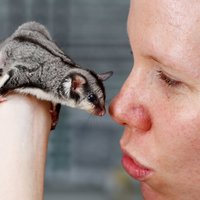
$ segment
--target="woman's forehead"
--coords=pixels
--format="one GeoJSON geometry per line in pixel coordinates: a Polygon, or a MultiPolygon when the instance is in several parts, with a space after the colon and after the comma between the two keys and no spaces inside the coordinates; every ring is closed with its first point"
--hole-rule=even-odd
{"type": "Polygon", "coordinates": [[[128,22],[128,30],[130,42],[133,46],[136,46],[139,51],[146,55],[151,54],[158,57],[158,60],[166,61],[166,65],[170,65],[183,68],[182,69],[193,71],[191,68],[195,68],[195,74],[198,70],[200,76],[200,0],[196,1],[196,5],[191,5],[191,2],[183,0],[177,1],[167,0],[132,0],[130,10],[128,22]]]}
{"type": "Polygon", "coordinates": [[[185,0],[150,0],[152,1],[146,0],[131,0],[130,11],[130,16],[139,17],[140,21],[141,21],[147,25],[156,24],[161,24],[164,26],[171,26],[177,29],[186,29],[194,25],[194,23],[196,24],[200,24],[200,0],[189,0],[191,1],[185,0]]]}

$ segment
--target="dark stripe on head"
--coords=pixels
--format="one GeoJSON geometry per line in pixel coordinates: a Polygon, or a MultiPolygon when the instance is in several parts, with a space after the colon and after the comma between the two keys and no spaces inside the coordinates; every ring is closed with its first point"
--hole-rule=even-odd
{"type": "Polygon", "coordinates": [[[102,80],[99,79],[97,75],[94,71],[90,70],[87,69],[88,72],[94,77],[95,77],[96,81],[96,83],[100,88],[102,90],[104,97],[103,95],[104,101],[106,97],[105,94],[105,88],[103,84],[102,80]]]}
{"type": "Polygon", "coordinates": [[[78,102],[80,98],[79,94],[71,90],[70,91],[70,98],[74,99],[77,103],[78,102]]]}

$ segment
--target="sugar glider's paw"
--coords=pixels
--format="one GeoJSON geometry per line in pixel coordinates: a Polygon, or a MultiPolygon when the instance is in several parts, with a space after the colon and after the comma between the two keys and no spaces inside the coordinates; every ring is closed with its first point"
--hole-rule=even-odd
{"type": "Polygon", "coordinates": [[[4,73],[5,61],[5,57],[2,52],[1,50],[0,52],[0,87],[2,87],[7,80],[8,80],[10,76],[9,75],[4,73]]]}
{"type": "Polygon", "coordinates": [[[2,103],[8,100],[3,96],[0,95],[0,103],[2,103]]]}
{"type": "Polygon", "coordinates": [[[59,104],[54,105],[56,104],[52,104],[52,107],[50,111],[51,117],[52,119],[51,130],[54,130],[56,127],[59,117],[59,116],[61,105],[59,104]]]}
{"type": "Polygon", "coordinates": [[[4,56],[3,55],[1,51],[0,54],[0,76],[4,75],[3,74],[3,69],[5,62],[4,56]]]}

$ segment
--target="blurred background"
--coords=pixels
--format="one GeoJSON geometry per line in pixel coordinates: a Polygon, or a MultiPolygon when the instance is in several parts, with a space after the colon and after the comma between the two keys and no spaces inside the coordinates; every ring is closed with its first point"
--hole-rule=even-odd
{"type": "MultiPolygon", "coordinates": [[[[107,95],[107,108],[112,98],[116,95],[129,73],[132,66],[132,60],[126,30],[126,23],[129,6],[129,0],[114,0],[110,1],[106,0],[0,0],[0,23],[1,25],[0,38],[2,40],[9,36],[19,25],[27,21],[34,20],[39,22],[45,25],[58,45],[79,64],[84,67],[95,70],[97,72],[114,71],[113,77],[106,81],[105,84],[107,95]]],[[[55,131],[52,132],[48,148],[47,167],[45,181],[45,200],[141,200],[138,183],[129,178],[122,168],[120,163],[121,157],[119,142],[123,128],[115,124],[110,118],[108,114],[101,118],[95,117],[79,110],[62,107],[59,123],[55,131]]]]}

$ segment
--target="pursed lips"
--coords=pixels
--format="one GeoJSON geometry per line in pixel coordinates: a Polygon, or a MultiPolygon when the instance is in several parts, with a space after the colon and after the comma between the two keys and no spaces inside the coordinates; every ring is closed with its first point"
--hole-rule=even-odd
{"type": "Polygon", "coordinates": [[[122,164],[124,168],[130,176],[137,180],[142,181],[146,180],[152,173],[154,171],[148,167],[145,166],[139,162],[132,156],[130,156],[130,155],[126,150],[122,149],[123,155],[122,160],[122,164]]]}

